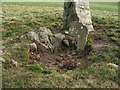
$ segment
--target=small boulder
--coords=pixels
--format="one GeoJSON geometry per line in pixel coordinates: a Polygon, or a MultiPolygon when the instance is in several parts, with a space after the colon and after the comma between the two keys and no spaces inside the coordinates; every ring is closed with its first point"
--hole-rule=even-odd
{"type": "Polygon", "coordinates": [[[0,62],[6,63],[5,62],[5,58],[4,60],[1,56],[0,58],[0,62]]]}
{"type": "Polygon", "coordinates": [[[13,61],[12,59],[11,64],[16,67],[18,66],[18,62],[14,60],[13,61]]]}
{"type": "Polygon", "coordinates": [[[27,34],[27,38],[32,41],[35,42],[41,43],[40,42],[38,35],[37,36],[36,32],[28,32],[27,34]]]}
{"type": "Polygon", "coordinates": [[[63,40],[63,42],[68,48],[70,45],[68,40],[63,40]]]}
{"type": "Polygon", "coordinates": [[[58,40],[62,41],[65,37],[65,35],[60,33],[54,35],[58,40]]]}
{"type": "Polygon", "coordinates": [[[55,49],[60,48],[62,44],[62,42],[65,37],[65,35],[60,33],[59,33],[57,34],[56,34],[50,37],[50,40],[55,49]]]}
{"type": "Polygon", "coordinates": [[[118,69],[118,65],[117,65],[113,63],[108,63],[107,66],[115,69],[118,69]]]}
{"type": "Polygon", "coordinates": [[[64,32],[65,35],[69,35],[69,32],[67,31],[64,32]]]}
{"type": "Polygon", "coordinates": [[[35,43],[31,43],[30,45],[29,43],[30,51],[37,51],[37,45],[35,43]]]}
{"type": "Polygon", "coordinates": [[[51,31],[48,29],[44,27],[40,27],[38,31],[38,33],[39,39],[41,43],[46,49],[51,49],[49,50],[53,51],[54,47],[51,43],[49,37],[51,37],[53,35],[51,31]]]}
{"type": "Polygon", "coordinates": [[[50,29],[49,29],[45,27],[40,27],[38,31],[39,32],[43,32],[47,34],[48,35],[53,35],[50,29]]]}

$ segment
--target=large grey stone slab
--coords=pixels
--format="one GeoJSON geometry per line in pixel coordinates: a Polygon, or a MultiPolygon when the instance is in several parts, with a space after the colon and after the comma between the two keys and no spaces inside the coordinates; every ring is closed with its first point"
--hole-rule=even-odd
{"type": "Polygon", "coordinates": [[[64,16],[63,14],[64,18],[64,28],[69,29],[70,25],[70,23],[75,22],[73,21],[78,21],[78,22],[83,24],[88,30],[89,31],[94,31],[92,24],[91,18],[91,14],[89,4],[90,3],[86,0],[65,0],[64,5],[64,16]]]}
{"type": "Polygon", "coordinates": [[[73,36],[72,41],[76,42],[74,43],[76,47],[76,51],[80,52],[78,51],[83,51],[85,47],[87,39],[88,34],[88,30],[87,27],[78,22],[72,22],[70,25],[69,33],[72,38],[73,36]]]}

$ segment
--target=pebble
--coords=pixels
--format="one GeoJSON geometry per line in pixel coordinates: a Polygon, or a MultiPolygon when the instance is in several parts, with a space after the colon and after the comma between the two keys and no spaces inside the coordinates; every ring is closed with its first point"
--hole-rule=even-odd
{"type": "Polygon", "coordinates": [[[69,35],[69,32],[67,31],[63,32],[67,35],[69,35]]]}
{"type": "Polygon", "coordinates": [[[108,63],[107,66],[113,68],[118,69],[118,65],[117,65],[113,63],[108,63]]]}
{"type": "Polygon", "coordinates": [[[14,60],[11,61],[11,62],[13,66],[17,67],[18,66],[18,62],[14,60]]]}

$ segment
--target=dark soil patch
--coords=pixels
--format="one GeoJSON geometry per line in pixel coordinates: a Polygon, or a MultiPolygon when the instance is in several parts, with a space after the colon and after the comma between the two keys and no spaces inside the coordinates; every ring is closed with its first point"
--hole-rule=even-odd
{"type": "Polygon", "coordinates": [[[94,30],[96,31],[90,33],[91,38],[92,36],[93,42],[93,50],[100,51],[102,51],[106,46],[107,48],[107,42],[105,41],[109,39],[105,39],[107,38],[105,33],[102,29],[101,31],[101,27],[94,26],[94,30]]]}
{"type": "Polygon", "coordinates": [[[73,55],[69,53],[64,51],[61,53],[62,52],[53,53],[47,50],[43,52],[42,51],[38,54],[35,52],[33,52],[29,51],[30,58],[36,60],[38,63],[46,65],[46,66],[59,72],[70,70],[71,70],[77,67],[81,67],[85,64],[84,63],[87,59],[87,55],[83,54],[85,55],[73,55]]]}

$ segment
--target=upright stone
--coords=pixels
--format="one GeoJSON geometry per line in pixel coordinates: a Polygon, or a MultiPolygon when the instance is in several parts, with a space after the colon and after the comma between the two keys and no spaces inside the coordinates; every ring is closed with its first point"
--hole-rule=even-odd
{"type": "Polygon", "coordinates": [[[72,40],[75,41],[75,45],[76,49],[77,52],[82,51],[83,51],[86,44],[88,34],[88,30],[87,30],[86,26],[83,25],[77,21],[76,22],[72,22],[70,25],[69,33],[70,31],[69,35],[73,37],[72,40]]]}
{"type": "Polygon", "coordinates": [[[89,2],[86,0],[65,0],[64,5],[64,16],[63,14],[64,18],[64,26],[68,31],[71,22],[78,21],[78,22],[83,24],[83,25],[87,27],[88,31],[94,31],[92,24],[91,17],[90,9],[89,6],[89,2]]]}
{"type": "Polygon", "coordinates": [[[91,17],[90,9],[89,6],[89,2],[86,0],[65,0],[64,5],[64,28],[69,31],[70,36],[72,36],[74,41],[75,41],[76,50],[79,51],[83,51],[86,43],[88,34],[90,31],[94,31],[92,24],[91,17]]]}

